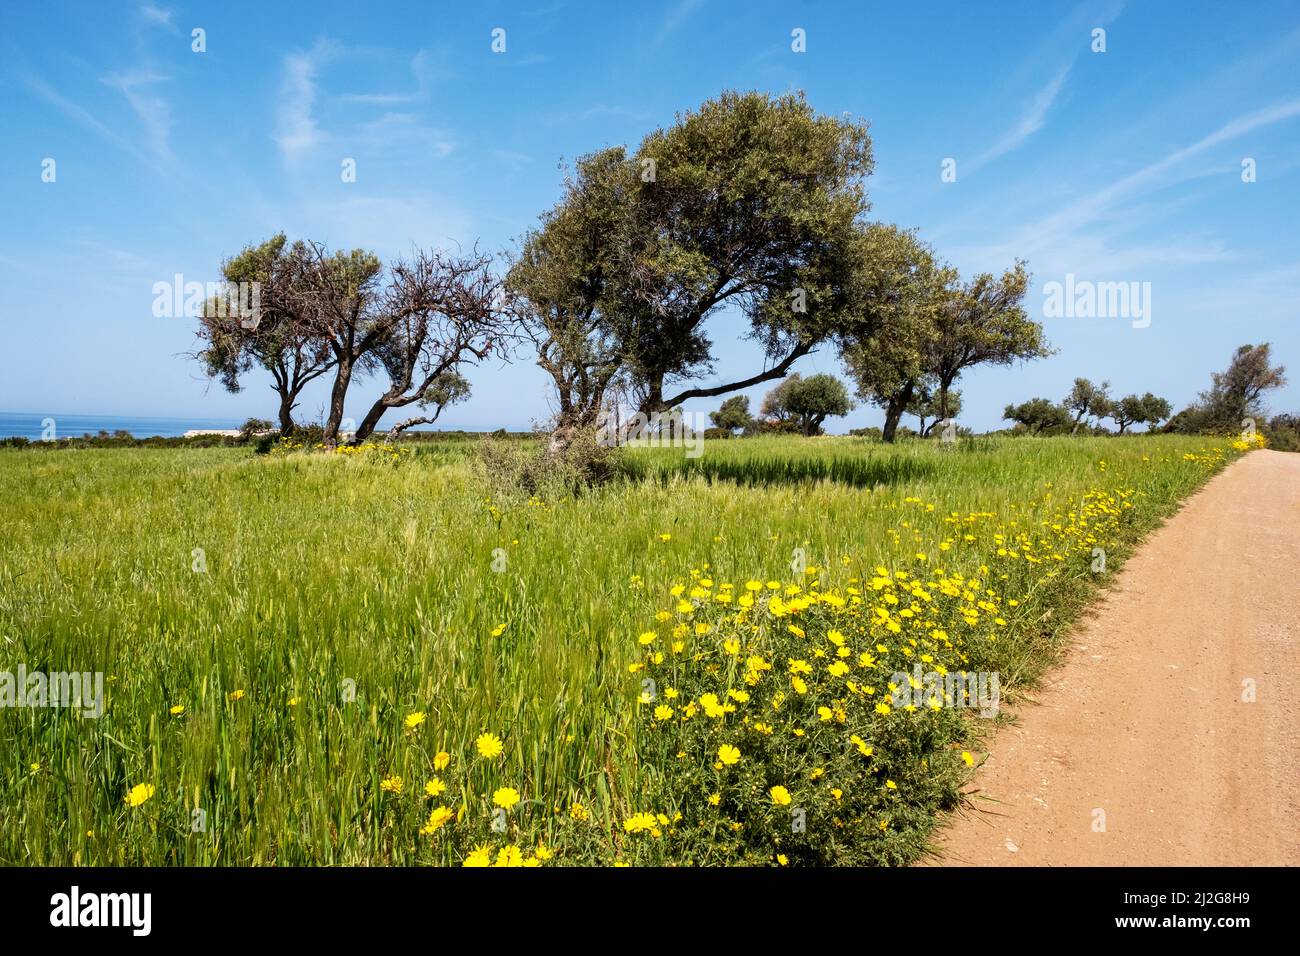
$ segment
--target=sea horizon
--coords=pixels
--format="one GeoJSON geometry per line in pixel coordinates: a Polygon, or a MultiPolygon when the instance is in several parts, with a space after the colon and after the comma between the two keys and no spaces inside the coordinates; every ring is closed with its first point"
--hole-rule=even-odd
{"type": "MultiPolygon", "coordinates": [[[[179,437],[192,430],[239,429],[247,418],[211,418],[180,416],[146,416],[48,412],[48,413],[0,411],[0,439],[20,437],[30,440],[80,438],[88,434],[94,436],[102,432],[127,431],[135,438],[164,437],[179,437]],[[52,421],[53,434],[46,431],[52,421]]],[[[458,426],[454,427],[416,426],[412,431],[495,431],[497,428],[458,426]]],[[[507,427],[510,432],[532,430],[528,428],[507,427]]],[[[380,422],[380,431],[393,422],[380,422]]]]}
{"type": "Polygon", "coordinates": [[[218,418],[118,415],[49,412],[45,413],[0,411],[0,438],[22,437],[34,441],[49,437],[58,438],[80,438],[87,434],[96,435],[102,431],[111,433],[121,430],[127,431],[137,438],[182,436],[186,431],[200,429],[226,429],[239,428],[244,420],[218,418]],[[52,426],[52,435],[48,430],[52,426]]]}

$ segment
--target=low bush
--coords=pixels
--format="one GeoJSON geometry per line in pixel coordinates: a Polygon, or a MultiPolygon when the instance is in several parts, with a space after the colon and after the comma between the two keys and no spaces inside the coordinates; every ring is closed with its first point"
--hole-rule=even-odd
{"type": "Polygon", "coordinates": [[[525,443],[489,436],[480,441],[479,457],[492,498],[509,501],[521,497],[550,499],[574,496],[593,486],[607,482],[616,472],[616,450],[599,444],[593,432],[579,434],[564,452],[552,452],[545,441],[525,443]]]}

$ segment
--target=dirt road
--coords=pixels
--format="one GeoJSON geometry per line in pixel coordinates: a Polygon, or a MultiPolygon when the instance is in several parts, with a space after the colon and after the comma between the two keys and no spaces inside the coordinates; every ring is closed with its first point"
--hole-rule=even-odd
{"type": "Polygon", "coordinates": [[[1300,864],[1300,468],[1300,455],[1255,450],[1214,478],[1128,560],[1113,587],[1076,631],[1070,656],[1018,710],[1019,723],[990,738],[991,756],[967,789],[971,803],[938,838],[939,853],[926,859],[930,865],[1233,865],[1300,864]],[[1253,683],[1255,701],[1243,701],[1253,683]]]}

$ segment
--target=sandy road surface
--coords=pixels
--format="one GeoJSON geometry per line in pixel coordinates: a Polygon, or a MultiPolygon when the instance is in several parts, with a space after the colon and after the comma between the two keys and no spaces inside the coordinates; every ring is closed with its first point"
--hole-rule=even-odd
{"type": "Polygon", "coordinates": [[[1214,478],[1128,560],[1113,587],[1074,633],[1072,652],[1018,711],[1019,723],[990,738],[991,755],[968,788],[970,804],[937,838],[939,852],[924,862],[945,865],[1226,865],[1300,864],[1300,455],[1255,450],[1214,478]],[[1254,680],[1256,702],[1242,702],[1247,679],[1254,680]]]}

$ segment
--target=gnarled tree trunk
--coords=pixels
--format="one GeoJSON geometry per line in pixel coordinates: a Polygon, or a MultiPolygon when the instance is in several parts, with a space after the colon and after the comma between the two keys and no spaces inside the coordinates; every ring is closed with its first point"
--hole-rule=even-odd
{"type": "Polygon", "coordinates": [[[281,436],[291,436],[297,428],[292,416],[292,411],[296,404],[296,393],[281,393],[278,416],[281,436]]]}
{"type": "Polygon", "coordinates": [[[344,411],[344,403],[352,372],[352,364],[350,358],[339,362],[331,394],[329,410],[324,432],[323,443],[326,449],[333,450],[338,446],[340,429],[344,411]]]}
{"type": "Polygon", "coordinates": [[[886,407],[886,416],[884,426],[882,430],[882,437],[885,442],[892,443],[895,439],[896,431],[900,420],[907,406],[911,403],[915,388],[914,383],[909,382],[891,397],[886,407]]]}

